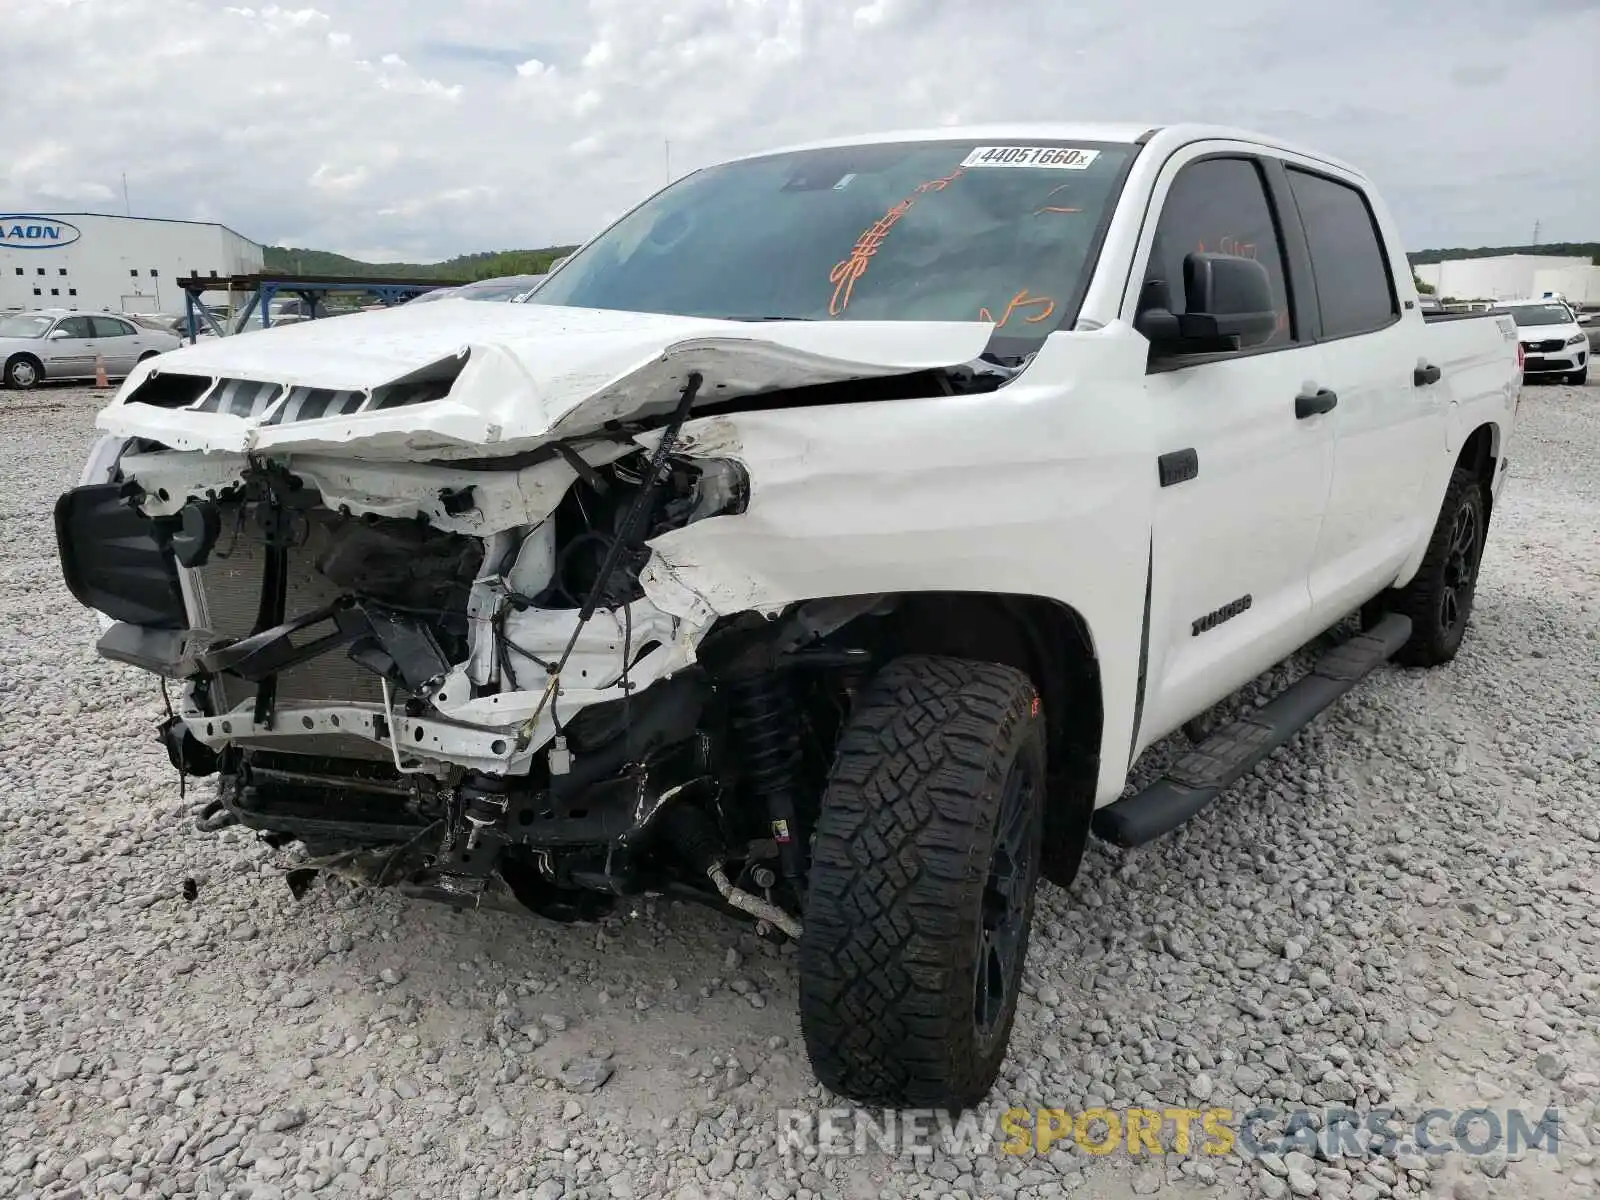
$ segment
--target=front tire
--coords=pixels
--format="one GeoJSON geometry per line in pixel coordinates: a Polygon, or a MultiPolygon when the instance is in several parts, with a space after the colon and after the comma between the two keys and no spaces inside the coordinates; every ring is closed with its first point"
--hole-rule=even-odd
{"type": "Polygon", "coordinates": [[[939,657],[910,656],[891,661],[861,693],[841,736],[817,824],[799,955],[800,1015],[808,1053],[820,1082],[859,1103],[952,1109],[974,1106],[989,1092],[1006,1052],[1023,971],[1041,855],[1042,816],[1046,794],[1046,733],[1037,693],[1027,676],[1009,666],[939,657]]]}
{"type": "Polygon", "coordinates": [[[42,379],[44,374],[40,363],[29,355],[21,354],[14,356],[6,362],[3,374],[3,381],[6,387],[18,390],[26,390],[35,387],[42,379]]]}
{"type": "Polygon", "coordinates": [[[1589,373],[1587,363],[1583,368],[1576,372],[1569,374],[1566,378],[1566,383],[1573,386],[1584,386],[1587,382],[1589,373]]]}
{"type": "Polygon", "coordinates": [[[1459,466],[1453,471],[1424,560],[1412,582],[1395,594],[1387,607],[1410,617],[1414,627],[1410,638],[1394,656],[1395,661],[1407,666],[1435,666],[1454,659],[1469,623],[1487,530],[1487,509],[1483,484],[1476,474],[1459,466]]]}

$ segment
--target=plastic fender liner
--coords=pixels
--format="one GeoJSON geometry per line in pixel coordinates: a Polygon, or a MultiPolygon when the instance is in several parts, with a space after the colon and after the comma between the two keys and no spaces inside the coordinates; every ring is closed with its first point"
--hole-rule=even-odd
{"type": "Polygon", "coordinates": [[[59,496],[54,512],[60,565],[67,588],[80,603],[115,620],[156,629],[183,629],[188,623],[172,549],[158,535],[156,522],[126,503],[121,483],[80,486],[59,496]]]}

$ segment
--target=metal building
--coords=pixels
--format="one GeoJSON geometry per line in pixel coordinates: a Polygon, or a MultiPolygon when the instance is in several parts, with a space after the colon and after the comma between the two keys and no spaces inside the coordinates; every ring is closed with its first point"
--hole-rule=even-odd
{"type": "Polygon", "coordinates": [[[1416,276],[1434,288],[1438,297],[1462,300],[1504,300],[1537,298],[1545,289],[1536,288],[1536,277],[1540,272],[1588,266],[1588,258],[1556,255],[1515,254],[1471,259],[1458,259],[1413,267],[1416,276]]]}
{"type": "Polygon", "coordinates": [[[262,271],[263,248],[222,224],[113,215],[64,213],[0,213],[0,313],[45,307],[73,308],[82,310],[181,314],[186,298],[176,281],[185,276],[225,277],[262,271]]]}

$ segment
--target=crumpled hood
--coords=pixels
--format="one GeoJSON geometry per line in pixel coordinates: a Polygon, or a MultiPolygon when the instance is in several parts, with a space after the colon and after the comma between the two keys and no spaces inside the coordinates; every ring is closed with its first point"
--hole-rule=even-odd
{"type": "Polygon", "coordinates": [[[154,439],[176,449],[238,452],[345,451],[364,458],[467,457],[512,453],[551,438],[597,430],[607,421],[645,417],[672,409],[690,373],[701,373],[706,403],[786,388],[956,366],[978,358],[993,331],[988,323],[878,322],[738,322],[530,304],[491,304],[443,299],[426,305],[330,318],[216,339],[162,355],[137,368],[96,423],[110,434],[154,439]]]}

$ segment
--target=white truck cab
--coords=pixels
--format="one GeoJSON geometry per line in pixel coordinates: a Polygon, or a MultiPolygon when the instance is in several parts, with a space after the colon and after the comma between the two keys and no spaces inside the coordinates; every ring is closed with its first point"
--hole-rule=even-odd
{"type": "Polygon", "coordinates": [[[1515,420],[1520,374],[1517,326],[1509,315],[1423,316],[1390,214],[1359,171],[1315,152],[1227,128],[1057,124],[949,129],[833,140],[719,164],[675,182],[582,246],[519,305],[414,305],[196,345],[138,369],[98,419],[108,438],[95,467],[56,509],[63,574],[76,597],[111,620],[99,652],[183,685],[164,739],[176,767],[220,781],[213,816],[298,841],[379,883],[464,906],[512,901],[556,920],[582,919],[633,893],[697,898],[799,943],[802,1026],[820,1079],[866,1103],[973,1105],[995,1080],[1015,1011],[1037,878],[1070,884],[1089,834],[1132,846],[1187,820],[1379,663],[1445,664],[1460,646],[1515,420]],[[1157,784],[1125,795],[1138,754],[1358,610],[1362,626],[1280,697],[1204,738],[1157,784]]]}

